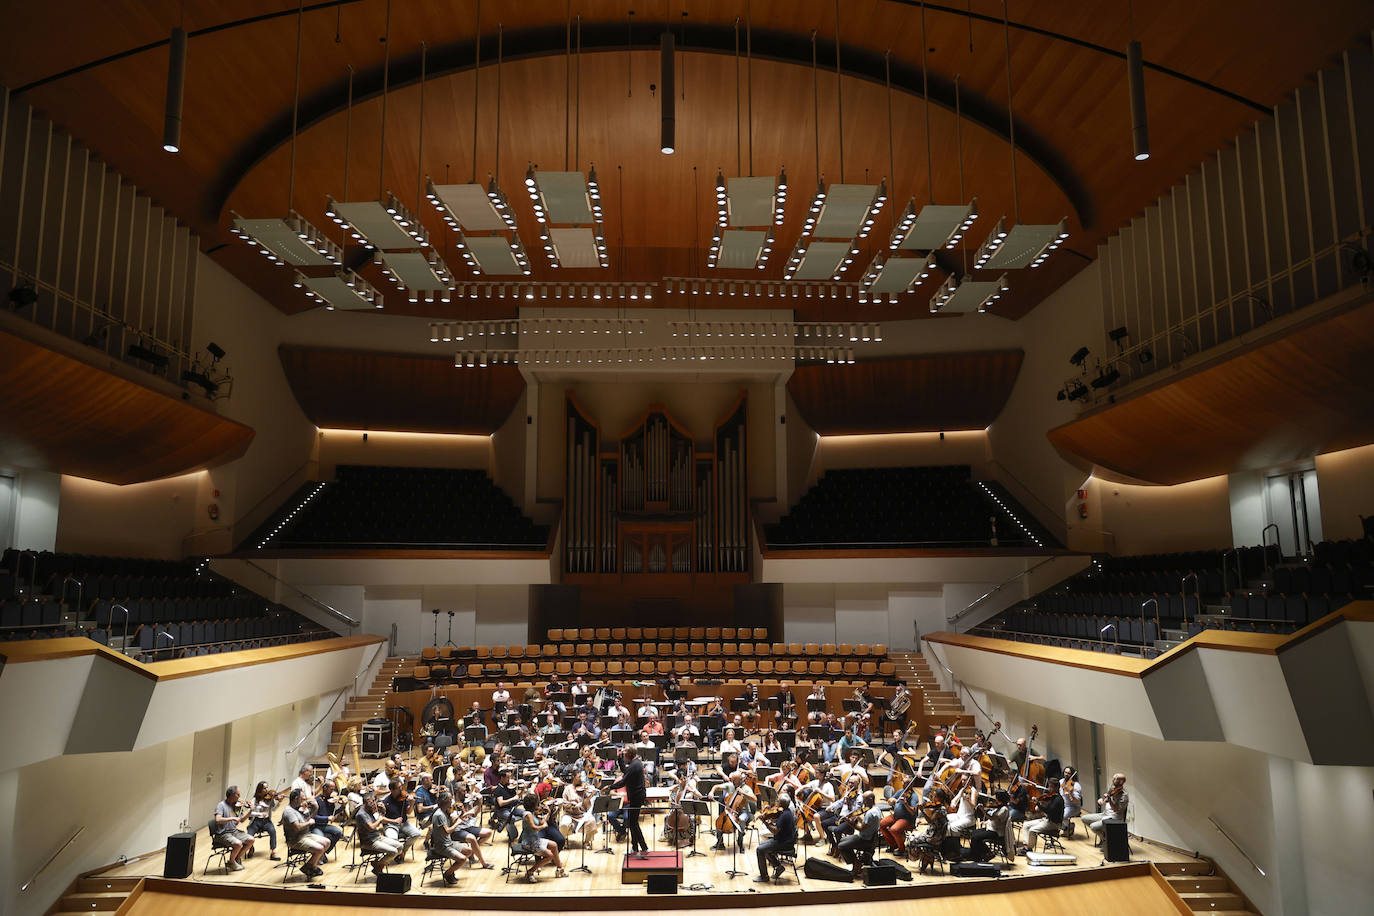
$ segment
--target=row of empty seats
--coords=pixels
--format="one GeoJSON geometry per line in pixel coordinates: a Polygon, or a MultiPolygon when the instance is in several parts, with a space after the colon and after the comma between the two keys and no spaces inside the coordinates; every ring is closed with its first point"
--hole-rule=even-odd
{"type": "Polygon", "coordinates": [[[439,662],[418,665],[401,675],[419,682],[438,681],[484,680],[496,677],[528,679],[579,676],[663,676],[674,674],[683,677],[751,676],[760,675],[823,678],[895,677],[895,664],[889,661],[843,662],[837,660],[713,659],[697,658],[653,661],[597,660],[520,662],[464,664],[460,659],[449,665],[439,662]]]}
{"type": "Polygon", "coordinates": [[[103,599],[93,602],[89,609],[89,618],[99,625],[122,624],[126,613],[119,608],[127,609],[129,623],[176,622],[214,618],[257,618],[273,612],[273,605],[256,595],[249,593],[239,595],[208,598],[192,598],[128,599],[122,602],[103,599]]]}
{"type": "Polygon", "coordinates": [[[538,658],[586,658],[590,656],[648,657],[661,656],[679,658],[701,657],[834,656],[876,657],[881,659],[887,655],[887,644],[856,644],[773,643],[653,642],[627,643],[564,643],[559,644],[467,647],[426,647],[422,652],[422,660],[464,661],[468,660],[538,658]]]}
{"type": "Polygon", "coordinates": [[[969,466],[937,466],[927,467],[828,469],[780,522],[764,526],[765,540],[769,546],[793,548],[950,546],[1056,546],[1052,537],[1006,490],[990,482],[974,482],[969,466]]]}
{"type": "Polygon", "coordinates": [[[548,642],[574,641],[588,642],[597,641],[606,642],[610,641],[672,639],[679,641],[691,639],[698,641],[767,640],[769,630],[765,627],[604,627],[584,628],[551,628],[547,630],[548,642]]]}
{"type": "Polygon", "coordinates": [[[331,547],[536,550],[547,547],[549,528],[532,522],[483,470],[462,469],[338,466],[334,482],[305,485],[247,544],[254,548],[327,548],[331,547]]]}

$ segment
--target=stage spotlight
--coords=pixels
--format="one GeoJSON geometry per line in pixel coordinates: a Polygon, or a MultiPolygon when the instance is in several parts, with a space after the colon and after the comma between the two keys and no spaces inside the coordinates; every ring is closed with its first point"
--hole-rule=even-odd
{"type": "Polygon", "coordinates": [[[213,342],[209,342],[206,347],[207,352],[211,355],[214,360],[217,361],[225,357],[226,353],[220,346],[213,342]]]}
{"type": "Polygon", "coordinates": [[[1091,386],[1096,389],[1099,389],[1107,387],[1119,380],[1121,376],[1120,372],[1113,366],[1110,366],[1105,369],[1099,368],[1097,377],[1091,381],[1091,386]]]}
{"type": "Polygon", "coordinates": [[[1147,347],[1141,350],[1138,354],[1138,361],[1143,365],[1148,364],[1153,361],[1154,356],[1152,350],[1147,347]]]}
{"type": "Polygon", "coordinates": [[[1122,326],[1108,332],[1108,338],[1119,345],[1123,339],[1129,336],[1128,327],[1122,326]]]}
{"type": "Polygon", "coordinates": [[[1085,398],[1089,393],[1087,387],[1083,385],[1081,381],[1075,381],[1068,392],[1068,400],[1075,401],[1085,398]]]}
{"type": "Polygon", "coordinates": [[[38,297],[34,285],[23,283],[13,287],[9,293],[8,298],[12,307],[17,310],[34,304],[38,297]]]}
{"type": "Polygon", "coordinates": [[[1080,347],[1069,359],[1070,363],[1081,368],[1084,364],[1090,352],[1087,347],[1080,347]]]}

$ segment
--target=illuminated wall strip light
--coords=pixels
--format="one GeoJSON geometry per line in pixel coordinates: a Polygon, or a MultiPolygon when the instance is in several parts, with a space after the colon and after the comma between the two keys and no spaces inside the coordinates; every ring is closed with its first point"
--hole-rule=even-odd
{"type": "Polygon", "coordinates": [[[980,482],[979,486],[989,498],[993,500],[1037,547],[1044,547],[1043,543],[1001,499],[991,489],[985,482],[980,482]]]}
{"type": "Polygon", "coordinates": [[[494,365],[531,365],[590,366],[635,363],[644,364],[668,362],[741,361],[813,362],[831,364],[851,364],[855,362],[853,348],[846,346],[829,346],[752,345],[746,346],[593,347],[589,348],[507,348],[465,349],[455,354],[455,368],[483,368],[494,365]]]}
{"type": "Polygon", "coordinates": [[[837,342],[874,342],[883,340],[880,325],[872,322],[855,324],[818,322],[759,321],[668,321],[670,337],[714,337],[745,340],[774,338],[790,340],[837,342]]]}
{"type": "Polygon", "coordinates": [[[856,297],[861,291],[860,284],[851,282],[815,281],[810,282],[758,281],[751,280],[677,277],[665,277],[663,291],[666,295],[713,295],[770,298],[793,298],[847,299],[856,297]]]}

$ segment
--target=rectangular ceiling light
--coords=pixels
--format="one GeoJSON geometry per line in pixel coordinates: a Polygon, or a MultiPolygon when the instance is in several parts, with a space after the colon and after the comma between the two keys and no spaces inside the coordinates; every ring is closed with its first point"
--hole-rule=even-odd
{"type": "Polygon", "coordinates": [[[341,248],[320,231],[293,211],[287,218],[257,219],[235,218],[231,227],[232,233],[259,250],[275,264],[298,266],[338,266],[341,262],[341,248]]]}
{"type": "Polygon", "coordinates": [[[768,230],[740,229],[729,229],[723,233],[720,243],[720,250],[713,266],[730,269],[752,269],[756,266],[765,247],[771,248],[768,230]]]}
{"type": "Polygon", "coordinates": [[[341,202],[331,200],[327,209],[328,215],[350,232],[354,240],[365,243],[376,250],[396,250],[430,246],[428,234],[418,219],[391,194],[383,201],[341,202]]]}
{"type": "Polygon", "coordinates": [[[778,188],[778,180],[771,176],[756,177],[732,177],[727,180],[728,225],[734,227],[751,227],[771,225],[775,220],[776,210],[774,198],[778,188]]]}
{"type": "Polygon", "coordinates": [[[790,262],[785,269],[785,278],[800,280],[827,280],[838,279],[848,260],[852,259],[854,251],[853,243],[846,241],[838,242],[812,242],[803,250],[793,255],[794,260],[790,262]]]}
{"type": "Polygon", "coordinates": [[[517,250],[504,236],[482,236],[478,237],[463,237],[465,257],[470,257],[469,266],[477,265],[474,270],[488,275],[503,276],[528,275],[530,271],[527,262],[522,262],[523,252],[517,250]]]}
{"type": "Polygon", "coordinates": [[[308,297],[331,310],[347,310],[380,309],[384,307],[382,296],[365,280],[352,271],[341,270],[324,277],[307,277],[297,271],[293,285],[303,289],[308,297]]]}
{"type": "Polygon", "coordinates": [[[604,242],[589,228],[551,228],[549,231],[558,263],[565,268],[595,268],[601,265],[601,256],[604,251],[604,242]]]}
{"type": "Polygon", "coordinates": [[[560,172],[540,171],[534,174],[534,186],[538,193],[539,200],[548,222],[584,225],[599,221],[600,214],[595,213],[586,177],[580,172],[560,172]]]}
{"type": "Polygon", "coordinates": [[[880,255],[870,267],[863,280],[862,287],[871,293],[904,293],[909,292],[926,280],[935,269],[935,260],[933,255],[925,258],[913,257],[891,257],[883,260],[880,255]]]}
{"type": "Polygon", "coordinates": [[[485,186],[478,183],[450,185],[436,185],[430,182],[426,196],[452,228],[469,232],[511,230],[517,229],[515,219],[508,203],[493,179],[485,186]]]}
{"type": "Polygon", "coordinates": [[[1013,269],[1040,266],[1053,250],[1057,249],[1068,236],[1066,219],[1052,225],[1018,224],[1007,230],[1002,219],[997,224],[979,249],[975,258],[975,268],[998,269],[1013,269]]]}
{"type": "Polygon", "coordinates": [[[991,304],[1000,299],[1009,288],[1005,274],[996,280],[988,281],[965,280],[960,282],[956,276],[950,276],[930,300],[930,312],[961,313],[984,312],[991,304]]]}
{"type": "Polygon", "coordinates": [[[832,184],[828,188],[824,202],[811,234],[815,237],[829,239],[863,237],[872,226],[872,222],[886,197],[885,185],[851,184],[832,184]]]}
{"type": "Polygon", "coordinates": [[[412,251],[389,253],[379,258],[383,273],[389,277],[401,288],[416,293],[443,291],[446,295],[453,285],[453,275],[435,252],[412,251]]]}
{"type": "Polygon", "coordinates": [[[977,218],[976,198],[967,205],[942,205],[928,204],[917,211],[914,204],[909,203],[901,219],[897,222],[889,242],[890,250],[917,250],[928,251],[944,247],[951,248],[956,246],[977,218]]]}

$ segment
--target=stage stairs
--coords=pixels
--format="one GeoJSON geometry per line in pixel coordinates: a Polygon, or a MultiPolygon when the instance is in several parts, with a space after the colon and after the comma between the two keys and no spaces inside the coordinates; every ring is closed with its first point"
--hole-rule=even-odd
{"type": "MultiPolygon", "coordinates": [[[[893,662],[897,677],[904,681],[909,688],[920,688],[924,697],[924,708],[920,713],[919,719],[929,728],[956,723],[956,733],[962,742],[974,738],[974,717],[965,710],[954,692],[944,690],[932,671],[926,657],[920,653],[888,651],[888,659],[893,662]]],[[[916,718],[909,712],[908,720],[916,718]]]]}
{"type": "Polygon", "coordinates": [[[1170,886],[1191,910],[1224,916],[1256,916],[1256,911],[1251,908],[1247,899],[1230,880],[1212,861],[1203,858],[1194,862],[1180,863],[1155,863],[1159,871],[1164,875],[1170,886]]]}
{"type": "Polygon", "coordinates": [[[49,916],[69,916],[69,914],[114,911],[120,908],[143,879],[136,877],[104,877],[96,875],[78,878],[47,912],[49,916]]]}
{"type": "Polygon", "coordinates": [[[332,724],[329,751],[338,754],[341,735],[350,727],[356,727],[361,733],[361,728],[369,719],[385,716],[386,698],[394,678],[404,670],[408,670],[420,662],[420,658],[413,656],[388,657],[382,664],[374,681],[365,691],[347,700],[342,713],[332,724]]]}

